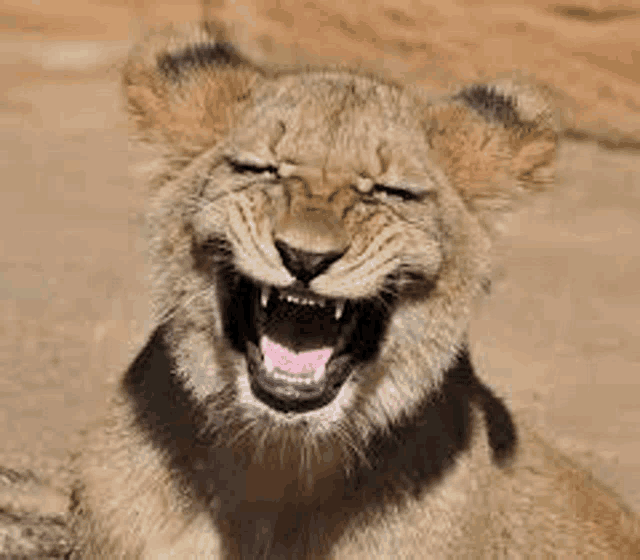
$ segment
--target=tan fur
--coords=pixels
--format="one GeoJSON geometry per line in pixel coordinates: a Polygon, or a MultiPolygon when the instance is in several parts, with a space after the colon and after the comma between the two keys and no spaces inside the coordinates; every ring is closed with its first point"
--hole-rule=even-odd
{"type": "MultiPolygon", "coordinates": [[[[206,60],[217,41],[201,30],[191,36],[172,31],[156,35],[134,52],[123,73],[125,93],[136,136],[157,149],[151,209],[155,318],[159,331],[124,378],[108,421],[90,434],[87,447],[76,461],[75,522],[79,557],[251,557],[330,558],[505,557],[600,555],[627,556],[640,553],[637,521],[606,492],[531,433],[520,429],[519,447],[512,461],[499,459],[495,441],[486,435],[496,426],[508,432],[508,420],[491,417],[489,402],[497,402],[474,378],[449,386],[448,376],[464,348],[472,304],[490,282],[492,228],[498,213],[523,192],[538,190],[552,179],[556,142],[549,106],[536,90],[503,83],[435,99],[360,73],[329,70],[269,73],[237,60],[225,65],[206,60]],[[340,256],[308,282],[308,293],[331,302],[387,302],[386,328],[373,358],[355,364],[335,397],[323,406],[304,412],[280,412],[256,397],[250,384],[248,357],[229,342],[224,271],[228,268],[275,292],[290,293],[295,280],[276,243],[302,251],[340,256]],[[438,454],[439,434],[419,425],[424,410],[442,410],[456,420],[457,400],[447,401],[446,387],[469,405],[468,440],[414,485],[402,482],[432,457],[423,448],[438,454]],[[431,437],[403,443],[402,451],[416,455],[399,464],[394,452],[396,428],[431,437]],[[364,487],[351,491],[354,473],[369,477],[364,487]]],[[[454,432],[446,417],[430,416],[423,417],[454,432]]]]}

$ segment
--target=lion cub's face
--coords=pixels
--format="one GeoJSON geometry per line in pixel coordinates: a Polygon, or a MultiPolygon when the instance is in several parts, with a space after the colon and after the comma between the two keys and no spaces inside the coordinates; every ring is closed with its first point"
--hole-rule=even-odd
{"type": "Polygon", "coordinates": [[[231,255],[232,278],[226,277],[221,290],[229,300],[220,306],[227,311],[226,335],[246,357],[253,396],[278,411],[308,411],[324,407],[334,399],[353,371],[375,356],[384,337],[390,313],[407,282],[430,286],[442,262],[441,232],[437,221],[437,174],[430,168],[425,137],[415,120],[410,121],[400,93],[389,86],[349,75],[331,74],[290,76],[255,92],[265,100],[245,113],[229,136],[216,150],[218,164],[212,170],[202,198],[208,202],[196,218],[199,238],[223,240],[231,255]]]}
{"type": "Polygon", "coordinates": [[[143,139],[160,146],[164,155],[155,180],[158,190],[153,218],[160,307],[173,309],[176,322],[197,324],[201,335],[177,342],[196,392],[208,402],[224,392],[251,418],[305,426],[322,433],[337,423],[355,425],[359,434],[408,412],[434,387],[464,341],[470,304],[487,280],[489,240],[481,200],[505,198],[517,186],[533,185],[547,179],[555,144],[545,105],[533,95],[478,85],[435,104],[378,79],[347,72],[320,71],[266,76],[220,45],[172,45],[143,60],[132,60],[125,74],[129,106],[143,139]]]}

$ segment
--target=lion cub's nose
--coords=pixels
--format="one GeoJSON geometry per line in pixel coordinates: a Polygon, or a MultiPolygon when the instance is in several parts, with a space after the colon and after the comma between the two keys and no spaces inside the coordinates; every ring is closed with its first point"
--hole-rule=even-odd
{"type": "Polygon", "coordinates": [[[327,203],[323,201],[302,199],[295,202],[286,214],[280,218],[276,224],[273,233],[274,243],[281,257],[283,264],[294,277],[306,284],[324,272],[347,252],[350,242],[349,237],[342,221],[333,208],[327,203]]]}
{"type": "Polygon", "coordinates": [[[282,259],[283,264],[292,275],[302,282],[306,284],[327,270],[331,264],[340,258],[345,253],[339,251],[317,252],[311,252],[297,249],[280,240],[276,240],[275,245],[282,259]]]}

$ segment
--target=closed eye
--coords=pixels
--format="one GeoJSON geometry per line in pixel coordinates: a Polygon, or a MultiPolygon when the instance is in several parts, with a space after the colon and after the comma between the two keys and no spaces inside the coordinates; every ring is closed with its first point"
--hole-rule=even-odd
{"type": "Polygon", "coordinates": [[[278,168],[269,164],[261,164],[244,162],[240,162],[230,159],[227,161],[234,172],[240,174],[252,174],[256,175],[269,174],[276,176],[278,175],[278,168]]]}
{"type": "Polygon", "coordinates": [[[398,199],[404,202],[413,201],[418,201],[423,199],[425,195],[421,193],[417,193],[404,189],[376,183],[373,187],[372,192],[376,197],[385,200],[392,198],[398,199]]]}

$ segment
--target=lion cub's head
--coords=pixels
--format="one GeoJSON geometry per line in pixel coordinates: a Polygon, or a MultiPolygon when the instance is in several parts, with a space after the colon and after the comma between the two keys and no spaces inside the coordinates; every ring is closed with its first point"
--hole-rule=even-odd
{"type": "Polygon", "coordinates": [[[488,282],[490,230],[494,209],[519,191],[537,187],[551,179],[556,142],[547,105],[535,91],[508,84],[473,85],[441,99],[432,99],[374,77],[344,70],[266,72],[243,60],[232,48],[202,33],[156,37],[131,57],[123,75],[128,104],[139,138],[159,149],[151,217],[159,321],[172,322],[172,345],[180,371],[199,400],[214,409],[234,410],[234,419],[263,430],[275,426],[321,435],[334,433],[363,435],[411,412],[438,384],[464,342],[472,301],[488,282]]]}

